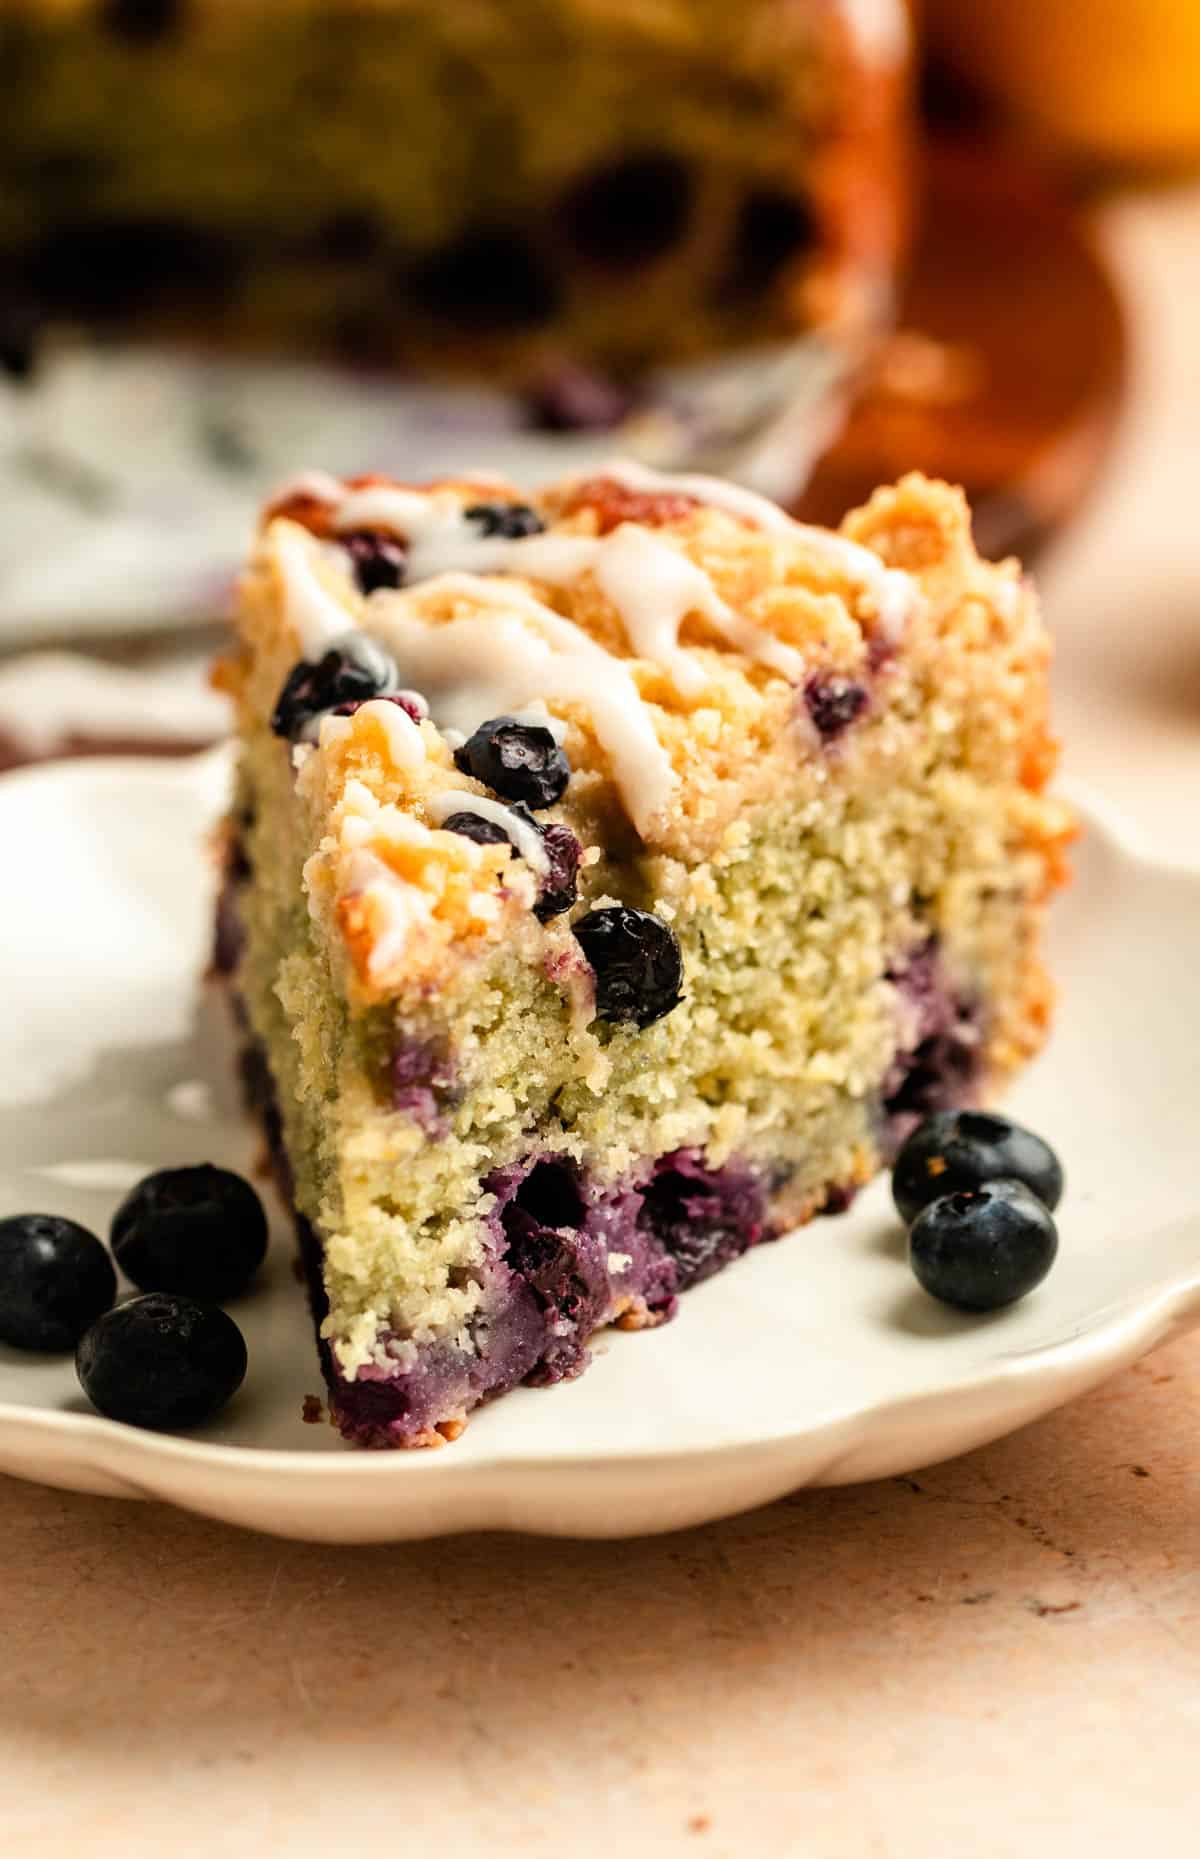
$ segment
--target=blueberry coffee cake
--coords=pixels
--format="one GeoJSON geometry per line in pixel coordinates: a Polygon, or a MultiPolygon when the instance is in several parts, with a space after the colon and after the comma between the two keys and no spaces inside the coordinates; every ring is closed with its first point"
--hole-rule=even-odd
{"type": "MultiPolygon", "coordinates": [[[[550,0],[5,0],[0,10],[0,277],[6,300],[81,317],[268,346],[331,350],[362,360],[457,368],[530,383],[571,357],[617,374],[812,327],[855,330],[879,316],[898,237],[906,32],[902,0],[550,0]]],[[[549,416],[577,418],[560,390],[549,416]]]]}
{"type": "Polygon", "coordinates": [[[1042,1043],[1051,999],[1038,948],[1047,898],[1062,877],[1071,817],[1045,790],[1055,757],[1047,722],[1047,643],[1033,593],[1016,566],[979,560],[961,493],[915,476],[878,493],[835,531],[809,528],[732,484],[620,464],[529,494],[483,477],[422,486],[310,473],[285,487],[265,512],[241,596],[238,645],[218,674],[238,705],[241,757],[227,834],[216,965],[231,987],[245,1041],[245,1073],[298,1221],[336,1419],[351,1440],[417,1446],[456,1436],[472,1406],[521,1382],[549,1383],[580,1372],[599,1326],[651,1327],[673,1315],[679,1294],[799,1222],[844,1208],[926,1113],[979,1102],[1042,1043]]]}

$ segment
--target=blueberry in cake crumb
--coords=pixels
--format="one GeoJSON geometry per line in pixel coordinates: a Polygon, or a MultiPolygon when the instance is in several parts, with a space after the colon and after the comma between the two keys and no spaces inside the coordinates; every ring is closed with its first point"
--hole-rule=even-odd
{"type": "MultiPolygon", "coordinates": [[[[577,876],[581,858],[581,849],[578,839],[567,827],[554,823],[539,825],[522,802],[515,802],[509,810],[540,834],[548,868],[541,878],[534,914],[544,922],[570,908],[577,899],[577,876]]],[[[465,810],[450,815],[442,822],[444,828],[480,844],[514,843],[500,823],[473,811],[465,810]]]]}
{"type": "Polygon", "coordinates": [[[1038,1135],[1002,1116],[990,1112],[948,1110],[929,1116],[914,1130],[901,1149],[894,1166],[892,1186],[894,1202],[904,1222],[910,1226],[924,1207],[935,1199],[1004,1178],[1021,1181],[1051,1212],[1058,1206],[1065,1182],[1061,1165],[1052,1148],[1038,1135]]]}
{"type": "Polygon", "coordinates": [[[403,584],[406,568],[406,550],[395,538],[372,532],[363,531],[346,534],[339,539],[351,557],[356,582],[363,595],[369,595],[377,590],[396,590],[403,584]]]}
{"type": "Polygon", "coordinates": [[[484,537],[515,540],[541,533],[545,527],[538,513],[529,504],[497,501],[473,504],[464,508],[464,517],[474,525],[484,537]]]}
{"type": "Polygon", "coordinates": [[[856,681],[840,675],[826,675],[811,678],[804,687],[804,699],[810,718],[820,735],[828,740],[839,736],[856,720],[867,704],[868,694],[864,686],[856,681]]]}
{"type": "Polygon", "coordinates": [[[111,1259],[98,1238],[76,1222],[52,1214],[16,1214],[0,1221],[0,1342],[22,1349],[45,1352],[70,1351],[97,1317],[111,1305],[116,1293],[116,1276],[111,1259]]]}
{"type": "Polygon", "coordinates": [[[535,810],[550,807],[561,798],[569,782],[570,767],[551,730],[539,725],[521,722],[511,717],[497,717],[484,722],[455,753],[456,766],[508,801],[521,802],[535,810]]]}
{"type": "Polygon", "coordinates": [[[105,1313],[84,1335],[76,1351],[76,1369],[83,1391],[102,1415],[128,1424],[155,1430],[193,1427],[209,1420],[225,1406],[244,1380],[248,1355],[240,1329],[223,1310],[168,1293],[156,1292],[130,1300],[105,1313]]]}
{"type": "Polygon", "coordinates": [[[410,1115],[431,1136],[441,1134],[441,1113],[443,1101],[453,1087],[453,1069],[445,1053],[429,1041],[404,1037],[392,1053],[388,1067],[387,1085],[388,1101],[392,1110],[410,1115]]]}
{"type": "Polygon", "coordinates": [[[1025,1296],[1044,1280],[1057,1255],[1058,1237],[1054,1220],[1042,1201],[1021,1181],[1000,1179],[935,1199],[919,1212],[910,1233],[909,1254],[912,1269],[924,1289],[940,1301],[963,1311],[983,1312],[1001,1308],[1025,1296]]]}
{"type": "Polygon", "coordinates": [[[458,834],[478,844],[491,844],[512,843],[508,834],[499,823],[472,811],[461,811],[448,816],[442,823],[444,829],[458,834]]]}
{"type": "Polygon", "coordinates": [[[538,898],[534,907],[535,917],[544,922],[570,909],[577,899],[577,881],[582,852],[578,839],[568,827],[553,822],[539,828],[549,868],[541,881],[538,898]]]}
{"type": "Polygon", "coordinates": [[[590,911],[574,925],[574,934],[594,972],[597,1015],[612,1022],[632,1022],[643,1030],[672,1011],[682,1001],[682,961],[678,943],[669,926],[651,912],[624,906],[613,906],[590,911]]]}
{"type": "Polygon", "coordinates": [[[122,1201],[112,1220],[111,1245],[120,1268],[141,1290],[170,1292],[218,1303],[234,1297],[246,1288],[262,1263],[267,1250],[268,1226],[262,1203],[250,1184],[233,1172],[208,1164],[155,1171],[137,1184],[122,1201]]]}
{"type": "Polygon", "coordinates": [[[349,701],[366,701],[395,689],[398,682],[396,667],[387,653],[365,635],[357,634],[344,647],[328,649],[318,661],[301,660],[292,668],[281,690],[270,722],[273,733],[291,740],[299,739],[307,726],[323,713],[349,701]]]}
{"type": "Polygon", "coordinates": [[[676,1266],[676,1288],[681,1291],[706,1279],[768,1235],[763,1184],[753,1171],[729,1165],[719,1171],[706,1168],[696,1152],[682,1151],[662,1159],[643,1191],[642,1222],[652,1231],[676,1266]]]}

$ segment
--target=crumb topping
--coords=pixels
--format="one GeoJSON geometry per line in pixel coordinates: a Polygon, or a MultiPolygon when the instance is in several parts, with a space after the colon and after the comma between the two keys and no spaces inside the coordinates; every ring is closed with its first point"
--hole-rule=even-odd
{"type": "MultiPolygon", "coordinates": [[[[268,715],[283,680],[319,694],[369,670],[378,692],[300,721],[294,738],[299,777],[318,816],[335,820],[353,782],[381,811],[351,857],[325,840],[306,877],[363,987],[385,992],[390,976],[433,972],[455,936],[482,949],[503,938],[517,896],[528,910],[543,883],[542,920],[554,909],[546,828],[557,828],[586,872],[592,854],[675,858],[692,868],[729,851],[733,823],[803,770],[814,796],[862,735],[896,728],[872,697],[877,680],[948,627],[1043,652],[1035,604],[1012,565],[994,569],[974,554],[965,502],[948,488],[911,477],[829,532],[802,525],[753,492],[694,475],[673,478],[619,461],[597,476],[567,481],[532,496],[483,476],[420,487],[309,472],[269,503],[249,584],[256,690],[242,701],[268,715]],[[525,819],[468,769],[461,748],[488,718],[548,726],[564,750],[571,779],[552,820],[525,819]],[[346,538],[386,537],[394,547],[401,583],[363,591],[346,538]]],[[[1029,782],[1048,772],[1053,753],[1032,719],[1013,718],[1029,782]]]]}

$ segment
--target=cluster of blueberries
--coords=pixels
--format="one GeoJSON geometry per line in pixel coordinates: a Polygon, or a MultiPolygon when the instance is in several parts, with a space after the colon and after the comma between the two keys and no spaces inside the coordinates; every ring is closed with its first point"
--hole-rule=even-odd
{"type": "Polygon", "coordinates": [[[1011,1304],[1034,1289],[1046,1277],[1057,1255],[1058,1237],[1053,1215],[1063,1193],[1064,1177],[1060,1162],[1043,1138],[999,1115],[973,1111],[944,1111],[929,1116],[910,1134],[895,1162],[892,1185],[894,1203],[909,1232],[909,1261],[924,1290],[944,1303],[963,1311],[986,1312],[1011,1304]]]}
{"type": "Polygon", "coordinates": [[[31,1352],[74,1352],[79,1383],[94,1406],[108,1417],[148,1429],[187,1428],[211,1419],[229,1400],[245,1378],[248,1352],[240,1329],[220,1305],[245,1291],[264,1259],[268,1238],[267,1218],[257,1192],[239,1175],[209,1164],[153,1172],[137,1184],[118,1207],[110,1227],[111,1255],[95,1234],[72,1220],[48,1214],[18,1214],[0,1221],[0,1341],[31,1352]],[[143,1295],[115,1305],[117,1282],[113,1259],[143,1295]]]}

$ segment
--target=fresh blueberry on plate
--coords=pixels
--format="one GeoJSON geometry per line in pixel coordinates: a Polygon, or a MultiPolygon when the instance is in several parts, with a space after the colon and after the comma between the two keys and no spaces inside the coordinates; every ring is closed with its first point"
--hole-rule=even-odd
{"type": "Polygon", "coordinates": [[[247,1351],[240,1329],[223,1310],[166,1293],[151,1293],[109,1309],[83,1336],[76,1353],[76,1369],[82,1389],[98,1411],[109,1418],[144,1428],[160,1430],[192,1427],[207,1421],[224,1407],[242,1383],[247,1369],[247,1351]]]}
{"type": "Polygon", "coordinates": [[[912,1227],[909,1242],[910,1264],[920,1284],[932,1296],[956,1309],[975,1312],[991,1311],[1009,1305],[1026,1295],[1045,1279],[1057,1255],[1058,1237],[1054,1220],[1042,1201],[1020,1180],[997,1180],[942,1196],[920,1210],[912,1227]]]}
{"type": "Polygon", "coordinates": [[[160,1170],[144,1178],[130,1191],[115,1213],[110,1234],[113,1253],[123,1272],[142,1290],[171,1292],[219,1304],[236,1296],[248,1286],[264,1259],[268,1241],[267,1219],[258,1194],[241,1176],[211,1164],[160,1170]]]}
{"type": "Polygon", "coordinates": [[[633,1023],[644,1029],[673,1010],[682,999],[683,964],[677,940],[668,925],[651,912],[624,906],[598,908],[586,914],[572,927],[595,976],[596,1012],[602,1020],[633,1023]]]}
{"type": "Polygon", "coordinates": [[[98,1237],[76,1222],[54,1215],[33,1213],[13,1215],[0,1221],[0,1341],[21,1349],[46,1352],[70,1352],[97,1317],[111,1305],[116,1293],[116,1276],[111,1259],[98,1237]]]}
{"type": "Polygon", "coordinates": [[[1051,1212],[1058,1205],[1064,1186],[1063,1169],[1052,1149],[1041,1137],[1002,1116],[978,1111],[943,1111],[929,1116],[912,1132],[895,1161],[892,1180],[893,1201],[906,1225],[910,1225],[924,1206],[939,1197],[999,1179],[1021,1180],[1051,1212]]]}
{"type": "Polygon", "coordinates": [[[570,778],[570,765],[549,728],[520,721],[512,717],[497,717],[484,722],[455,753],[456,765],[506,800],[522,802],[534,810],[548,808],[561,798],[570,778]]]}

